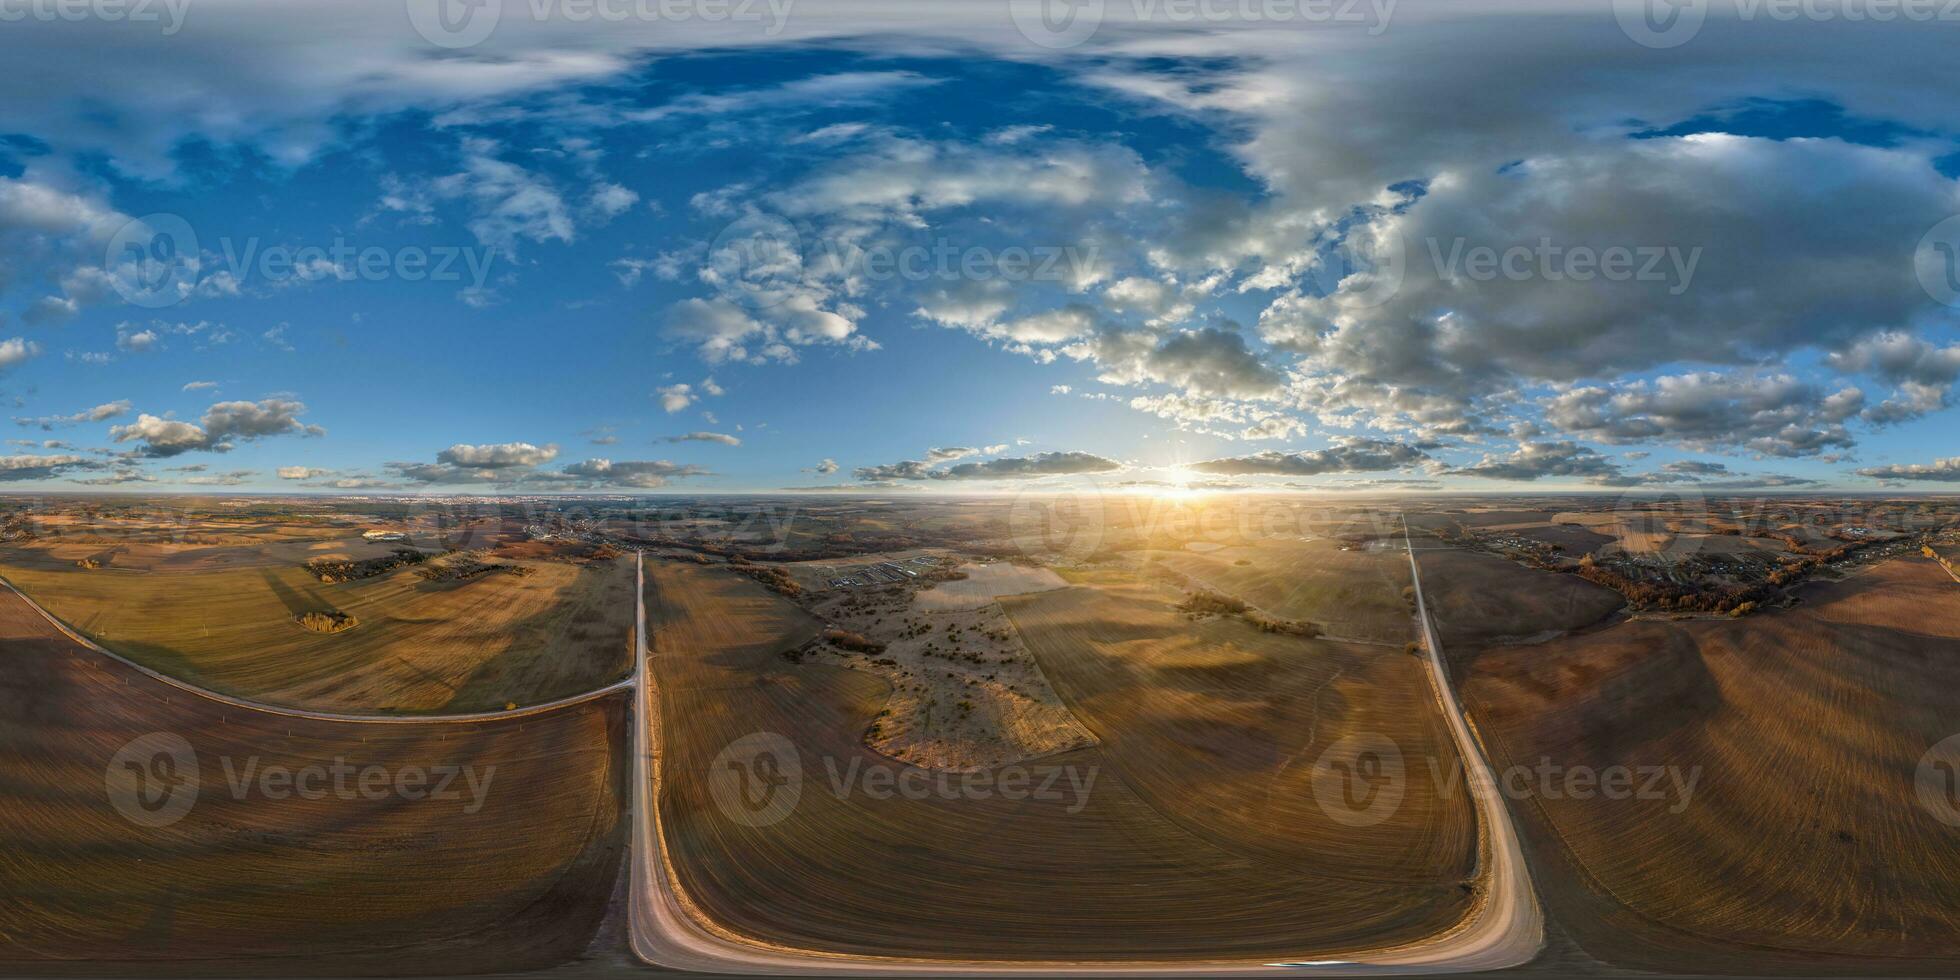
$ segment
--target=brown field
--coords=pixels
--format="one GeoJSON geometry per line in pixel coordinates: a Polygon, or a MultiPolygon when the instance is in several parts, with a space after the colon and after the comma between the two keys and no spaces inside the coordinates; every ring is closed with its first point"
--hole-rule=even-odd
{"type": "Polygon", "coordinates": [[[922,608],[947,609],[969,608],[988,605],[1001,596],[1045,591],[1065,587],[1067,583],[1056,573],[1046,568],[1022,566],[1006,562],[994,562],[983,564],[968,563],[958,566],[957,571],[965,575],[963,579],[937,583],[930,589],[919,593],[914,601],[922,608]]]}
{"type": "Polygon", "coordinates": [[[1468,528],[1484,528],[1515,525],[1526,525],[1542,523],[1552,518],[1552,514],[1546,511],[1491,508],[1474,508],[1460,511],[1446,511],[1445,515],[1459,525],[1468,528]]]}
{"type": "Polygon", "coordinates": [[[1520,536],[1560,546],[1567,555],[1576,558],[1597,551],[1614,541],[1612,537],[1577,525],[1561,524],[1549,524],[1518,527],[1512,532],[1520,536]]]}
{"type": "Polygon", "coordinates": [[[1156,551],[1147,554],[1145,563],[1159,565],[1191,580],[1193,584],[1236,597],[1274,618],[1315,622],[1330,636],[1399,645],[1414,639],[1411,610],[1401,595],[1410,582],[1405,554],[1398,551],[1342,551],[1339,541],[1324,538],[1308,541],[1269,541],[1205,551],[1156,551]]]}
{"type": "Polygon", "coordinates": [[[1537,646],[1484,651],[1467,670],[1466,707],[1490,739],[1496,765],[1672,765],[1701,773],[1691,798],[1582,800],[1535,795],[1519,807],[1537,831],[1539,884],[1555,913],[1592,954],[1647,968],[1706,971],[1904,972],[1937,959],[1939,972],[1951,972],[1960,943],[1959,839],[1915,795],[1915,772],[1927,748],[1960,730],[1960,707],[1951,696],[1960,680],[1960,596],[1935,564],[1910,560],[1885,563],[1840,582],[1810,586],[1798,608],[1736,621],[1634,622],[1537,646]]]}
{"type": "Polygon", "coordinates": [[[119,655],[190,682],[234,696],[317,711],[435,713],[496,710],[574,695],[620,679],[629,671],[633,576],[630,560],[578,565],[560,561],[514,561],[533,570],[525,576],[494,572],[464,581],[431,582],[407,568],[352,582],[324,584],[303,567],[308,558],[326,556],[371,557],[389,550],[354,539],[216,546],[140,543],[120,545],[100,568],[81,568],[76,554],[94,546],[66,543],[0,548],[0,574],[78,631],[119,655]],[[307,612],[340,612],[356,616],[358,627],[336,634],[311,633],[297,622],[307,612]]]}
{"type": "Polygon", "coordinates": [[[1017,622],[1039,621],[1030,640],[1048,672],[1117,743],[1039,759],[1076,776],[1049,800],[836,793],[834,783],[866,768],[933,775],[883,758],[859,741],[891,690],[868,673],[814,663],[792,664],[776,654],[813,636],[818,624],[787,603],[725,570],[665,563],[648,565],[650,610],[657,610],[654,667],[663,707],[663,823],[679,884],[713,921],[740,934],[797,948],[875,954],[984,959],[1266,957],[1349,950],[1411,940],[1447,928],[1466,912],[1475,832],[1467,797],[1432,802],[1414,789],[1387,832],[1336,827],[1301,790],[1324,745],[1364,724],[1407,736],[1410,756],[1448,740],[1413,657],[1268,635],[1223,620],[1204,627],[1219,650],[1191,653],[1189,624],[1163,598],[1094,600],[1095,592],[1073,588],[1009,601],[1017,622]],[[798,746],[803,779],[799,804],[780,823],[752,828],[723,816],[710,789],[716,753],[755,731],[782,733],[798,746]],[[1123,717],[1114,702],[1150,678],[1169,681],[1162,704],[1123,717]],[[1127,643],[1140,664],[1118,670],[1110,645],[1127,643]],[[1224,795],[1210,802],[1183,780],[1224,795]],[[1224,798],[1251,808],[1230,814],[1224,798]]]}
{"type": "Polygon", "coordinates": [[[1451,549],[1423,548],[1418,544],[1425,594],[1443,649],[1455,660],[1466,647],[1578,629],[1597,623],[1623,605],[1620,595],[1570,574],[1544,571],[1492,556],[1451,549]]]}
{"type": "Polygon", "coordinates": [[[625,696],[618,695],[539,716],[468,724],[318,722],[232,708],[195,698],[73,644],[10,593],[0,593],[0,870],[0,975],[130,972],[146,975],[311,974],[334,975],[496,971],[541,968],[580,956],[598,927],[624,855],[625,696]],[[254,781],[242,800],[230,788],[247,767],[330,765],[339,757],[356,766],[474,766],[484,781],[478,794],[462,783],[459,799],[272,798],[254,781]],[[105,794],[105,775],[121,745],[151,732],[179,733],[190,741],[198,760],[197,802],[180,821],[154,830],[123,819],[105,794]]]}
{"type": "Polygon", "coordinates": [[[1101,741],[1109,762],[1138,794],[1207,840],[1314,874],[1366,883],[1399,883],[1419,895],[1466,876],[1475,838],[1474,818],[1465,796],[1441,800],[1427,760],[1453,767],[1455,756],[1422,661],[1399,650],[1258,632],[1236,618],[1212,617],[1192,621],[1174,610],[1180,596],[1169,590],[1140,584],[1012,597],[1003,603],[1062,697],[1101,741]],[[1313,782],[1317,757],[1342,738],[1365,731],[1393,739],[1416,774],[1392,820],[1359,833],[1334,825],[1320,809],[1313,782]]]}

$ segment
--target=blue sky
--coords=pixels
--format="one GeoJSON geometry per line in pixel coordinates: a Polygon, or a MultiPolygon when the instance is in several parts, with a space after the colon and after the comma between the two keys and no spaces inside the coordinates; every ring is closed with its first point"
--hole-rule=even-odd
{"type": "Polygon", "coordinates": [[[417,33],[400,4],[296,5],[290,19],[232,3],[187,8],[179,31],[117,21],[8,23],[0,47],[44,86],[10,86],[0,123],[0,397],[8,405],[7,490],[702,491],[828,486],[900,491],[1003,490],[1080,480],[1248,487],[1706,490],[1960,486],[1951,391],[1960,374],[1955,298],[1939,281],[1959,235],[1960,107],[1942,69],[1956,25],[1711,22],[1678,49],[1644,48],[1599,14],[1405,7],[1380,33],[1314,24],[1112,22],[1071,48],[1036,44],[999,9],[961,6],[939,21],[804,2],[781,24],[583,24],[527,19],[514,3],[483,43],[449,48],[417,33]],[[1911,90],[1871,79],[1870,56],[1928,69],[1911,90]]]}

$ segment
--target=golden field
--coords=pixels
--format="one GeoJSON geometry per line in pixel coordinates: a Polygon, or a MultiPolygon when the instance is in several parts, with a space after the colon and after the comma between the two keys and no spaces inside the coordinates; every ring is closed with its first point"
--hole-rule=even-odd
{"type": "Polygon", "coordinates": [[[535,716],[468,723],[315,721],[229,707],[187,694],[75,645],[10,593],[0,593],[0,840],[0,881],[0,972],[39,975],[117,971],[148,975],[310,974],[329,975],[479,972],[541,968],[580,956],[599,925],[624,856],[625,708],[624,693],[535,716]],[[196,803],[175,823],[153,828],[124,819],[103,789],[120,747],[151,732],[180,734],[196,754],[196,803]],[[454,799],[327,793],[280,795],[245,774],[336,763],[400,774],[409,768],[469,767],[480,776],[474,788],[459,779],[454,799]]]}
{"type": "Polygon", "coordinates": [[[462,581],[430,582],[408,567],[352,582],[325,584],[304,567],[314,558],[359,559],[386,555],[389,549],[353,537],[308,537],[291,531],[262,534],[255,543],[193,544],[142,541],[117,545],[52,540],[0,548],[0,575],[90,639],[135,662],[225,694],[286,706],[331,712],[459,713],[533,704],[581,693],[623,678],[629,670],[632,581],[631,562],[619,559],[582,565],[560,561],[510,560],[531,573],[492,572],[462,581]],[[309,632],[296,621],[307,612],[337,612],[356,616],[358,626],[332,635],[309,632]]]}
{"type": "Polygon", "coordinates": [[[886,681],[864,672],[778,656],[816,634],[820,624],[754,583],[713,567],[661,563],[648,565],[654,676],[662,706],[662,814],[667,850],[682,890],[717,926],[760,941],[802,949],[887,955],[990,959],[1236,959],[1326,954],[1411,941],[1450,927],[1469,907],[1475,827],[1466,795],[1435,801],[1415,792],[1390,823],[1362,830],[1335,825],[1302,790],[1321,752],[1342,734],[1370,725],[1406,738],[1410,758],[1449,744],[1415,657],[1261,633],[1236,621],[1205,624],[1213,652],[1194,650],[1190,626],[1159,592],[1104,598],[1099,590],[1072,588],[1004,602],[1050,679],[1107,744],[1032,761],[1088,786],[1050,799],[927,795],[876,798],[851,774],[873,769],[932,776],[867,749],[861,738],[891,693],[886,681]],[[784,734],[798,749],[800,800],[780,823],[754,827],[729,818],[713,796],[718,752],[758,731],[784,734]],[[1160,708],[1139,707],[1139,681],[1165,684],[1160,708]]]}
{"type": "Polygon", "coordinates": [[[1415,638],[1410,610],[1401,593],[1411,583],[1405,553],[1398,551],[1342,550],[1339,540],[1319,538],[1312,540],[1274,540],[1202,550],[1152,551],[1144,556],[1145,567],[1162,567],[1200,586],[1236,597],[1274,618],[1312,621],[1333,637],[1400,645],[1415,638]]]}
{"type": "Polygon", "coordinates": [[[1518,807],[1539,830],[1539,888],[1591,953],[1646,968],[1702,971],[1949,972],[1960,944],[1960,854],[1955,827],[1940,821],[1918,795],[1914,780],[1928,748],[1960,730],[1960,708],[1951,696],[1960,679],[1960,596],[1933,562],[1906,560],[1884,563],[1839,582],[1808,586],[1794,609],[1739,620],[1641,621],[1536,645],[1478,652],[1466,670],[1465,705],[1489,739],[1497,765],[1672,766],[1699,780],[1687,798],[1585,800],[1534,794],[1518,807]]]}

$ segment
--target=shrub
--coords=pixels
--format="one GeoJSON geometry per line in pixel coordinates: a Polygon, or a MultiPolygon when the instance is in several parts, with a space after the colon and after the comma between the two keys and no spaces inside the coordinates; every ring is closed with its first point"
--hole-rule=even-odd
{"type": "Polygon", "coordinates": [[[1247,604],[1238,599],[1208,590],[1202,589],[1188,596],[1177,608],[1192,615],[1218,615],[1241,614],[1247,611],[1247,604]]]}

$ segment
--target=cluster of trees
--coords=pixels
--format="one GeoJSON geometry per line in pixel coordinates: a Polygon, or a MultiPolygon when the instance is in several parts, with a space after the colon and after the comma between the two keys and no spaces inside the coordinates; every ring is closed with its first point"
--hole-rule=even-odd
{"type": "Polygon", "coordinates": [[[1268,617],[1253,611],[1249,611],[1241,615],[1246,621],[1263,632],[1313,638],[1321,635],[1321,630],[1317,625],[1309,621],[1280,619],[1268,617]]]}
{"type": "Polygon", "coordinates": [[[394,549],[388,556],[359,560],[345,560],[316,558],[307,563],[307,570],[323,583],[334,584],[374,577],[404,566],[419,564],[427,560],[428,555],[413,549],[394,549]]]}
{"type": "Polygon", "coordinates": [[[1207,589],[1197,589],[1176,607],[1193,618],[1211,615],[1235,615],[1262,632],[1307,637],[1316,637],[1322,634],[1318,625],[1308,621],[1282,619],[1268,616],[1253,609],[1243,600],[1207,589]]]}
{"type": "Polygon", "coordinates": [[[740,557],[730,560],[730,568],[759,582],[769,589],[787,597],[798,597],[803,593],[803,589],[784,568],[774,565],[758,565],[740,557]]]}
{"type": "Polygon", "coordinates": [[[1205,589],[1200,589],[1190,594],[1177,608],[1193,616],[1214,615],[1237,615],[1247,612],[1248,607],[1246,603],[1236,598],[1205,589]]]}
{"type": "Polygon", "coordinates": [[[428,581],[437,582],[465,581],[491,572],[504,572],[522,577],[532,574],[535,569],[531,566],[506,563],[486,562],[472,553],[460,553],[444,561],[424,563],[415,573],[428,581]]]}
{"type": "Polygon", "coordinates": [[[1741,615],[1776,597],[1781,587],[1793,578],[1782,569],[1763,582],[1749,585],[1686,586],[1667,581],[1634,580],[1618,570],[1584,560],[1576,570],[1576,574],[1590,582],[1619,592],[1634,609],[1657,609],[1687,612],[1710,612],[1741,615]],[[1737,608],[1747,606],[1743,613],[1736,613],[1737,608]]]}
{"type": "Polygon", "coordinates": [[[886,648],[885,644],[871,640],[862,634],[837,628],[830,628],[823,631],[822,639],[834,646],[848,650],[865,653],[882,653],[886,648]]]}

